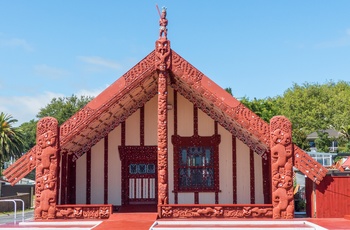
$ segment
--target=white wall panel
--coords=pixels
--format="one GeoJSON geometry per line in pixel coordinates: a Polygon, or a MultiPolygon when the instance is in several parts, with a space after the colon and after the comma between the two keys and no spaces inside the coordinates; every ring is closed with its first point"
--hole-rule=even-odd
{"type": "MultiPolygon", "coordinates": [[[[209,193],[199,193],[199,204],[215,204],[215,193],[211,193],[207,192],[209,193]]],[[[193,195],[192,193],[191,195],[193,195]]]]}
{"type": "Polygon", "coordinates": [[[104,149],[104,139],[102,139],[95,145],[91,148],[91,204],[103,204],[104,202],[104,149]]]}
{"type": "Polygon", "coordinates": [[[250,155],[250,151],[249,147],[239,140],[237,138],[236,142],[237,150],[237,203],[240,204],[250,204],[250,155]]]}
{"type": "Polygon", "coordinates": [[[83,154],[76,162],[76,204],[86,204],[86,154],[83,154]]]}
{"type": "Polygon", "coordinates": [[[262,165],[262,158],[256,153],[254,153],[254,164],[255,168],[254,172],[255,176],[255,203],[258,204],[264,204],[263,184],[263,180],[262,165]]]}
{"type": "Polygon", "coordinates": [[[178,204],[194,204],[194,193],[178,193],[178,204]]]}
{"type": "Polygon", "coordinates": [[[168,110],[168,191],[169,201],[168,199],[169,204],[174,204],[174,193],[172,192],[174,188],[174,182],[173,161],[174,154],[173,151],[173,146],[171,140],[171,138],[174,133],[174,106],[173,89],[170,87],[168,87],[168,104],[172,106],[172,110],[168,110]]]}
{"type": "Polygon", "coordinates": [[[108,203],[110,204],[117,205],[121,205],[121,163],[119,155],[118,147],[121,143],[121,127],[120,125],[108,134],[108,143],[109,141],[108,148],[108,203]]]}
{"type": "MultiPolygon", "coordinates": [[[[156,96],[146,103],[145,108],[145,112],[144,131],[145,145],[157,145],[157,126],[158,118],[157,109],[158,104],[157,100],[157,96],[156,96]]],[[[136,133],[135,133],[135,135],[140,135],[136,133]]]]}
{"type": "Polygon", "coordinates": [[[214,134],[215,132],[214,120],[207,115],[205,113],[198,109],[198,134],[201,136],[210,136],[214,134]]]}
{"type": "Polygon", "coordinates": [[[126,145],[139,145],[140,143],[140,110],[138,110],[128,118],[125,123],[126,125],[126,145]]]}
{"type": "Polygon", "coordinates": [[[183,136],[192,136],[193,134],[193,126],[194,128],[193,119],[193,104],[179,94],[177,94],[177,99],[178,103],[177,108],[178,106],[178,135],[183,136]]]}
{"type": "Polygon", "coordinates": [[[232,188],[233,190],[232,167],[232,134],[230,133],[221,126],[219,124],[218,129],[218,131],[221,136],[221,142],[219,148],[219,174],[220,180],[219,178],[221,194],[220,192],[219,195],[219,203],[221,204],[228,203],[232,203],[233,199],[232,188]]]}

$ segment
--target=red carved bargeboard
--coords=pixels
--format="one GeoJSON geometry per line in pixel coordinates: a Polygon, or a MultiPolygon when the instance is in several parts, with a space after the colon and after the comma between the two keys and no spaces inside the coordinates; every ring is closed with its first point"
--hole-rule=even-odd
{"type": "Polygon", "coordinates": [[[272,218],[272,213],[273,209],[272,204],[231,204],[221,205],[213,204],[215,205],[187,204],[174,204],[170,205],[158,205],[158,209],[162,210],[160,218],[216,218],[227,218],[231,219],[246,218],[272,218]]]}
{"type": "Polygon", "coordinates": [[[95,205],[56,205],[56,218],[59,219],[108,219],[110,216],[112,212],[112,205],[110,204],[97,204],[95,205]]]}

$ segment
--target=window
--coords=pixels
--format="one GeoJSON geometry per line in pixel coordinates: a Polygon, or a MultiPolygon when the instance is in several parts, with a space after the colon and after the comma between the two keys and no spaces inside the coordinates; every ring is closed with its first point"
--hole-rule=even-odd
{"type": "Polygon", "coordinates": [[[210,189],[211,190],[215,189],[214,186],[214,175],[215,171],[214,166],[213,147],[198,147],[192,146],[190,147],[184,147],[180,149],[179,166],[179,190],[191,190],[195,189],[206,190],[210,189]]]}
{"type": "Polygon", "coordinates": [[[220,141],[220,135],[214,135],[205,137],[201,136],[183,137],[177,136],[173,136],[172,141],[174,145],[174,193],[181,192],[219,192],[219,157],[218,148],[220,141]]]}
{"type": "Polygon", "coordinates": [[[328,153],[323,153],[309,152],[308,154],[319,163],[322,164],[322,165],[328,167],[326,166],[331,166],[333,161],[332,159],[333,155],[337,155],[336,154],[328,153]]]}

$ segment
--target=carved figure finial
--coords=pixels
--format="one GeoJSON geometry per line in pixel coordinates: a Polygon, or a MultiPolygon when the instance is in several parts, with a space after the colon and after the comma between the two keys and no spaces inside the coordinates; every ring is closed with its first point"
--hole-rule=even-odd
{"type": "Polygon", "coordinates": [[[167,8],[163,6],[162,8],[162,12],[159,11],[158,5],[156,5],[157,10],[160,17],[159,23],[160,29],[159,34],[159,38],[162,38],[164,34],[164,38],[167,39],[167,30],[166,26],[168,25],[168,20],[166,18],[167,12],[167,8]]]}

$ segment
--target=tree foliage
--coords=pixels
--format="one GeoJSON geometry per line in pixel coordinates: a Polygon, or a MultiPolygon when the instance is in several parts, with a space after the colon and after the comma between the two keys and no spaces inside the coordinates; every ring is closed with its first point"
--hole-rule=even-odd
{"type": "Polygon", "coordinates": [[[284,115],[292,122],[293,140],[299,147],[308,150],[308,144],[305,137],[312,132],[333,128],[340,131],[343,135],[342,145],[349,146],[346,151],[350,151],[350,117],[349,113],[350,109],[350,83],[343,81],[336,82],[330,81],[323,84],[313,83],[295,84],[290,88],[285,91],[283,95],[272,98],[250,100],[245,97],[240,101],[267,122],[275,115],[284,115]]]}
{"type": "Polygon", "coordinates": [[[22,123],[20,127],[23,132],[24,138],[24,152],[26,152],[32,148],[36,143],[36,131],[37,121],[36,121],[33,119],[28,122],[22,123]]]}
{"type": "Polygon", "coordinates": [[[14,127],[14,125],[18,120],[14,119],[11,114],[9,115],[2,112],[0,114],[0,160],[1,166],[6,161],[7,161],[12,157],[20,157],[22,154],[24,150],[24,145],[23,141],[24,137],[22,132],[20,128],[16,127],[14,127]]]}
{"type": "Polygon", "coordinates": [[[82,108],[89,102],[93,99],[93,97],[87,96],[81,96],[80,98],[75,95],[73,95],[69,97],[65,97],[53,98],[50,103],[43,108],[42,107],[36,117],[40,119],[44,117],[49,116],[53,117],[57,119],[60,126],[63,123],[78,111],[82,108]]]}
{"type": "Polygon", "coordinates": [[[244,97],[241,99],[241,103],[242,103],[251,110],[267,122],[269,122],[272,117],[278,115],[279,115],[279,109],[278,104],[275,98],[258,99],[254,98],[254,99],[250,101],[248,97],[244,97]]]}
{"type": "MultiPolygon", "coordinates": [[[[53,117],[57,119],[59,124],[63,123],[94,98],[89,96],[84,96],[78,97],[75,95],[71,95],[73,96],[67,97],[53,98],[49,104],[42,108],[40,110],[36,117],[40,119],[44,117],[49,116],[53,117]]],[[[36,143],[36,127],[37,121],[33,120],[22,124],[20,127],[23,131],[25,138],[25,150],[27,151],[33,147],[36,143]]]]}

